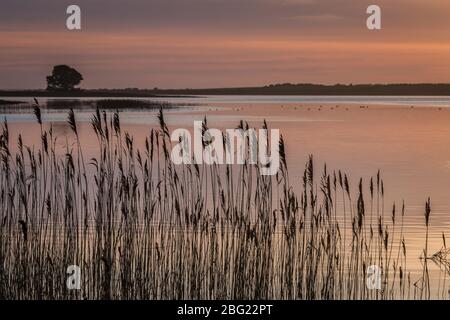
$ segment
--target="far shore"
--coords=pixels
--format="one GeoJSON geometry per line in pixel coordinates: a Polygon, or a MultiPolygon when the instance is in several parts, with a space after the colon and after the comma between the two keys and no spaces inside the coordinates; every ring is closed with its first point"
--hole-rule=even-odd
{"type": "Polygon", "coordinates": [[[23,101],[7,100],[0,99],[0,105],[15,105],[24,103],[23,101]]]}
{"type": "Polygon", "coordinates": [[[117,90],[113,89],[109,90],[96,90],[83,90],[61,91],[33,90],[0,90],[0,97],[26,97],[71,98],[101,98],[106,97],[111,98],[187,98],[185,97],[194,98],[194,97],[190,95],[162,94],[156,94],[146,90],[141,90],[131,91],[119,89],[117,90]]]}
{"type": "Polygon", "coordinates": [[[309,84],[296,84],[287,83],[283,84],[275,84],[257,87],[212,88],[204,88],[194,89],[190,88],[182,89],[162,89],[158,88],[150,89],[129,88],[119,89],[76,89],[68,91],[52,91],[41,89],[17,90],[0,90],[0,97],[85,97],[89,98],[100,97],[135,98],[190,98],[208,95],[241,95],[264,96],[356,96],[450,96],[450,84],[446,83],[424,83],[410,84],[406,83],[390,84],[339,84],[331,85],[309,84]]]}

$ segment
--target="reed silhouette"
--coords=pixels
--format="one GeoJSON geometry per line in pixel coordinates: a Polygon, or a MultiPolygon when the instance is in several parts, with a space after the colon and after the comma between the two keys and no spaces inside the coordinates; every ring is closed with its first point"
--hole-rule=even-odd
{"type": "MultiPolygon", "coordinates": [[[[56,150],[56,137],[51,126],[45,129],[37,100],[34,111],[41,133],[41,146],[26,146],[19,135],[16,148],[10,140],[8,123],[4,121],[0,142],[0,299],[395,299],[430,298],[427,243],[424,248],[423,275],[418,279],[412,279],[406,264],[407,251],[403,233],[404,203],[399,215],[394,204],[390,217],[384,208],[384,185],[380,172],[366,184],[361,178],[356,193],[352,193],[348,176],[340,171],[329,172],[326,166],[317,174],[312,155],[306,164],[302,180],[302,191],[296,193],[290,183],[284,140],[280,140],[281,169],[276,176],[261,176],[259,165],[245,163],[241,165],[173,165],[170,159],[171,141],[162,110],[158,116],[160,128],[150,130],[143,150],[136,149],[133,137],[121,128],[119,112],[107,113],[96,110],[92,118],[92,128],[98,143],[98,155],[90,160],[84,158],[74,110],[69,110],[68,123],[75,137],[76,148],[68,147],[62,157],[56,150]],[[367,267],[376,264],[383,269],[381,290],[370,290],[366,288],[367,267]],[[81,290],[67,290],[67,266],[76,264],[82,269],[81,290]]],[[[447,268],[445,257],[446,249],[431,258],[447,268]]],[[[431,207],[429,199],[425,205],[426,230],[430,219],[431,207]]],[[[238,127],[247,130],[249,125],[242,120],[238,127]]]]}

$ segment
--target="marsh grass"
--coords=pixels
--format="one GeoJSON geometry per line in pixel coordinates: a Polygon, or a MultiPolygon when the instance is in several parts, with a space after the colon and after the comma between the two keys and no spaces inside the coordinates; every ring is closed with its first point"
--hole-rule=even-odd
{"type": "MultiPolygon", "coordinates": [[[[161,100],[149,99],[126,99],[48,99],[45,104],[41,106],[42,110],[49,112],[54,111],[62,111],[72,109],[86,111],[90,111],[100,109],[113,112],[117,110],[124,111],[130,110],[137,111],[153,111],[161,109],[174,109],[189,106],[195,106],[199,104],[190,103],[179,104],[161,100]]],[[[12,113],[30,113],[34,108],[34,103],[13,101],[0,100],[0,111],[5,114],[12,113]]]]}
{"type": "Polygon", "coordinates": [[[26,102],[11,100],[6,100],[0,99],[0,106],[7,106],[20,104],[24,104],[26,102]]]}
{"type": "MultiPolygon", "coordinates": [[[[404,204],[399,214],[394,204],[390,215],[384,210],[384,185],[380,172],[366,185],[361,178],[353,194],[347,175],[340,171],[329,172],[326,166],[317,174],[312,156],[306,164],[299,193],[294,192],[289,176],[284,141],[280,141],[281,168],[276,176],[261,176],[259,165],[192,165],[174,166],[170,159],[171,143],[163,112],[159,112],[160,129],[150,131],[143,150],[136,149],[133,137],[121,129],[119,113],[108,114],[97,109],[92,118],[92,128],[98,143],[98,156],[85,160],[77,129],[76,114],[69,110],[68,122],[76,141],[76,147],[67,147],[62,157],[56,150],[57,139],[51,127],[44,129],[38,104],[33,110],[41,131],[41,146],[26,146],[19,135],[17,142],[10,142],[8,124],[4,122],[0,139],[0,299],[387,299],[430,298],[427,264],[428,255],[425,243],[423,276],[414,284],[406,264],[406,246],[403,232],[404,204]],[[366,286],[367,267],[375,264],[383,269],[383,290],[368,290],[366,286]],[[74,264],[82,269],[82,289],[69,291],[66,287],[67,267],[74,264]]],[[[431,208],[428,200],[425,212],[427,230],[431,208]]],[[[243,120],[238,126],[244,130],[249,127],[243,120]]]]}

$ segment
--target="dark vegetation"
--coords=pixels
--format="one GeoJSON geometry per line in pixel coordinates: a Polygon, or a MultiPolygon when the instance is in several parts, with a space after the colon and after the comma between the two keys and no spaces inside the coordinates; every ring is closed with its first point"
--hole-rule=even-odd
{"type": "MultiPolygon", "coordinates": [[[[150,130],[143,149],[138,149],[133,138],[121,127],[119,114],[95,111],[92,118],[92,130],[98,142],[98,156],[85,160],[77,128],[76,115],[71,109],[67,115],[75,144],[69,144],[64,155],[58,155],[53,127],[43,124],[39,106],[35,106],[34,112],[41,131],[41,146],[27,146],[20,136],[17,141],[10,141],[8,124],[4,122],[0,143],[0,299],[347,299],[428,299],[431,295],[428,268],[428,239],[422,257],[423,273],[413,279],[406,264],[408,252],[403,233],[404,205],[385,211],[383,179],[379,173],[369,181],[360,180],[356,188],[350,185],[347,175],[340,171],[316,170],[312,156],[306,164],[299,194],[293,191],[287,167],[284,140],[280,141],[281,169],[276,176],[261,176],[259,165],[196,165],[174,166],[170,159],[171,142],[162,111],[158,116],[160,128],[150,130]],[[367,290],[366,285],[366,269],[373,264],[383,267],[383,290],[367,290]],[[81,290],[69,291],[65,288],[67,266],[77,264],[82,270],[81,290]]],[[[424,210],[424,231],[428,234],[431,206],[427,199],[424,210]]],[[[241,121],[239,127],[247,130],[247,124],[241,121]]],[[[202,126],[207,129],[206,118],[202,126]]]]}
{"type": "Polygon", "coordinates": [[[14,105],[23,104],[26,102],[20,101],[8,100],[4,100],[0,99],[0,106],[14,105]]]}
{"type": "Polygon", "coordinates": [[[284,84],[278,84],[261,87],[225,88],[199,89],[171,90],[157,90],[151,92],[162,94],[182,94],[205,95],[335,95],[339,96],[346,95],[375,95],[400,96],[405,95],[412,96],[431,95],[429,96],[450,95],[450,84],[370,84],[346,85],[342,84],[330,85],[308,84],[295,84],[288,83],[284,84]]]}
{"type": "Polygon", "coordinates": [[[378,96],[382,95],[391,96],[400,96],[404,95],[413,96],[450,96],[450,84],[370,84],[348,85],[339,84],[333,85],[303,84],[288,84],[278,84],[261,87],[219,88],[201,89],[139,89],[135,88],[117,89],[80,89],[64,91],[28,90],[6,90],[0,91],[0,96],[47,97],[162,97],[166,96],[177,97],[183,97],[189,95],[280,95],[335,95],[339,96],[350,95],[359,95],[378,96]]]}
{"type": "Polygon", "coordinates": [[[171,98],[178,97],[182,98],[187,96],[186,95],[172,94],[169,93],[165,94],[159,93],[159,91],[148,90],[122,89],[77,89],[70,91],[58,91],[36,90],[0,90],[0,97],[46,97],[53,98],[51,97],[72,98],[145,98],[156,97],[160,98],[169,97],[171,98]]]}
{"type": "MultiPolygon", "coordinates": [[[[70,109],[85,110],[94,110],[97,108],[113,111],[118,110],[133,110],[135,111],[140,110],[144,111],[147,110],[177,108],[184,106],[192,106],[196,104],[180,104],[157,100],[137,99],[102,99],[90,100],[68,99],[57,99],[53,100],[49,99],[41,108],[44,110],[50,111],[55,110],[66,110],[70,109]]],[[[33,111],[33,103],[23,102],[15,102],[2,105],[1,100],[0,101],[0,111],[4,113],[28,113],[33,111]],[[17,108],[13,108],[12,105],[17,105],[17,108]]]]}
{"type": "Polygon", "coordinates": [[[51,75],[47,77],[47,91],[61,91],[65,92],[74,90],[75,86],[79,85],[83,78],[81,74],[77,70],[66,65],[55,65],[51,75]]]}

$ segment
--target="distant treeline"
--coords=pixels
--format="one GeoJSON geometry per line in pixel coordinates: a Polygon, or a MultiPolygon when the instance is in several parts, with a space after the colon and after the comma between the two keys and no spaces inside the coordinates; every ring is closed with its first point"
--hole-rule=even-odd
{"type": "Polygon", "coordinates": [[[143,89],[79,89],[67,91],[63,91],[59,90],[58,91],[36,90],[0,90],[0,97],[63,97],[72,98],[76,97],[85,98],[93,97],[118,98],[126,98],[124,97],[137,98],[160,97],[164,97],[164,95],[158,94],[155,93],[155,90],[143,89]]]}
{"type": "Polygon", "coordinates": [[[293,84],[287,83],[285,84],[278,84],[261,87],[222,88],[206,89],[165,90],[158,90],[153,92],[161,94],[204,95],[435,95],[450,95],[450,84],[372,84],[344,85],[340,84],[332,85],[304,84],[293,84]]]}
{"type": "Polygon", "coordinates": [[[402,95],[417,96],[423,95],[428,96],[450,96],[450,84],[376,84],[368,84],[346,85],[342,84],[330,85],[308,84],[296,84],[286,83],[284,84],[277,84],[260,87],[213,88],[207,89],[161,89],[157,88],[151,89],[139,89],[135,88],[117,89],[98,89],[62,91],[31,90],[11,91],[6,90],[0,91],[0,96],[31,97],[140,97],[154,97],[196,95],[384,95],[391,96],[395,95],[400,96],[402,95]]]}

